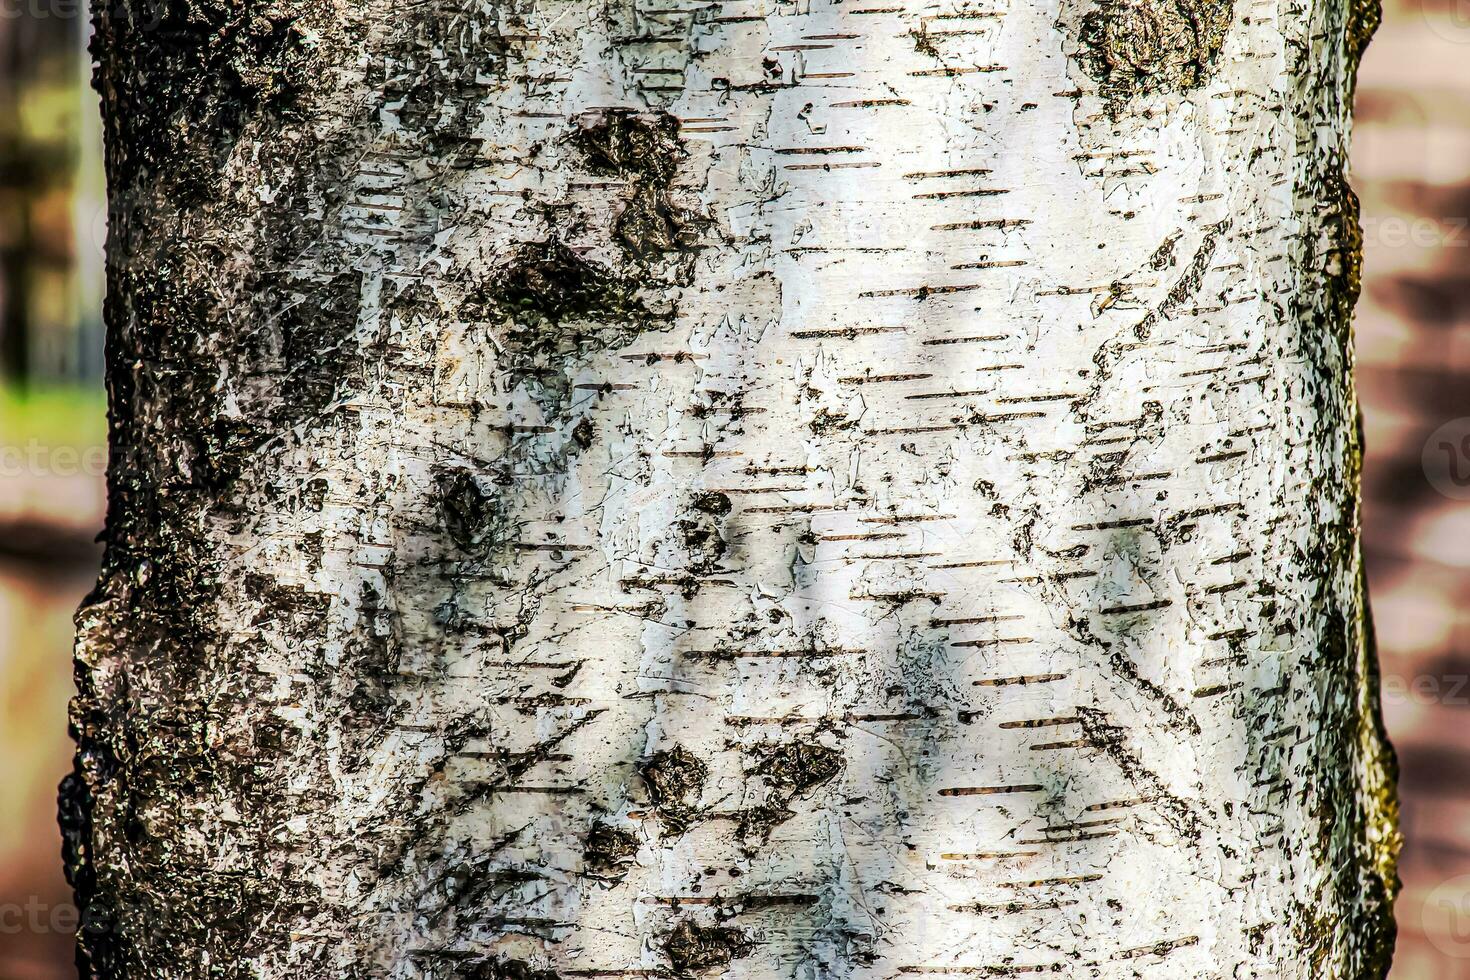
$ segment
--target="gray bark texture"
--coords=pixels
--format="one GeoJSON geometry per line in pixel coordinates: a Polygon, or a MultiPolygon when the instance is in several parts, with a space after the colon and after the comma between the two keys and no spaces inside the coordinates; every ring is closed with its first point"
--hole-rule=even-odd
{"type": "Polygon", "coordinates": [[[78,618],[75,770],[60,792],[67,865],[84,915],[77,955],[84,978],[328,978],[873,980],[923,976],[1382,980],[1391,957],[1397,838],[1392,756],[1382,732],[1358,545],[1359,442],[1350,345],[1361,236],[1344,172],[1354,71],[1378,13],[1360,0],[113,0],[100,5],[95,37],[110,186],[107,322],[112,454],[105,568],[78,618]]]}

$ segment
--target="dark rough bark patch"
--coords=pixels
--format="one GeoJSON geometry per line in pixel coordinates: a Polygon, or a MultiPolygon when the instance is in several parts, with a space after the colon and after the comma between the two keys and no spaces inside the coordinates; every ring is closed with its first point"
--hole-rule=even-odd
{"type": "MultiPolygon", "coordinates": [[[[1345,702],[1355,706],[1348,725],[1333,734],[1329,749],[1336,757],[1335,764],[1311,775],[1303,789],[1312,801],[1319,830],[1314,844],[1316,856],[1333,853],[1333,839],[1345,837],[1356,841],[1355,859],[1333,862],[1327,890],[1316,903],[1297,905],[1295,928],[1303,947],[1324,959],[1334,954],[1334,937],[1346,935],[1355,937],[1353,976],[1365,980],[1382,980],[1389,972],[1397,929],[1392,912],[1397,891],[1398,805],[1396,794],[1397,760],[1387,739],[1378,704],[1378,674],[1370,624],[1349,622],[1336,607],[1327,611],[1317,655],[1326,667],[1323,675],[1331,679],[1322,700],[1345,702]],[[1383,787],[1355,785],[1358,766],[1381,767],[1386,778],[1383,787]],[[1365,751],[1365,744],[1379,747],[1380,758],[1365,760],[1356,757],[1365,751]],[[1364,837],[1363,827],[1379,831],[1373,838],[1364,837]]],[[[1366,578],[1360,575],[1359,588],[1366,588],[1366,578]]]]}
{"type": "Polygon", "coordinates": [[[687,514],[673,523],[682,546],[689,554],[689,569],[698,575],[714,571],[729,549],[724,535],[723,522],[732,510],[731,500],[724,494],[708,492],[695,493],[687,514]]]}
{"type": "Polygon", "coordinates": [[[196,438],[195,450],[197,457],[201,482],[212,491],[222,491],[237,479],[245,469],[250,456],[268,437],[263,430],[248,420],[221,417],[215,418],[196,438]]]}
{"type": "Polygon", "coordinates": [[[776,802],[747,807],[739,811],[736,834],[748,853],[753,853],[756,848],[768,842],[775,828],[796,816],[796,812],[782,803],[776,802]]]}
{"type": "Polygon", "coordinates": [[[484,79],[503,77],[509,45],[500,32],[501,3],[465,3],[417,7],[409,16],[410,26],[384,59],[374,65],[369,74],[369,84],[380,85],[384,101],[403,126],[433,152],[474,143],[473,129],[482,119],[480,95],[489,88],[484,79]]]}
{"type": "Polygon", "coordinates": [[[1116,108],[1130,97],[1164,91],[1185,92],[1203,85],[1213,71],[1234,16],[1233,0],[1103,0],[1082,21],[1080,39],[1083,48],[1079,59],[1085,71],[1099,83],[1101,93],[1116,108]]]}
{"type": "Polygon", "coordinates": [[[280,317],[281,359],[287,372],[280,386],[280,407],[289,418],[272,420],[285,425],[306,418],[326,408],[337,394],[341,382],[357,368],[362,359],[351,342],[358,325],[363,281],[362,273],[356,270],[342,273],[325,282],[309,284],[293,294],[280,317]]]}
{"type": "MultiPolygon", "coordinates": [[[[262,779],[263,762],[287,752],[290,728],[270,720],[236,732],[226,718],[209,737],[192,720],[213,718],[217,697],[267,701],[266,677],[219,668],[224,642],[210,616],[223,570],[205,529],[211,520],[239,521],[248,490],[224,492],[254,469],[261,444],[326,407],[359,360],[348,347],[355,324],[360,277],[354,272],[319,282],[292,282],[278,272],[310,233],[296,217],[335,180],[316,143],[294,145],[284,158],[262,150],[260,167],[299,165],[303,176],[291,180],[248,244],[257,269],[220,281],[216,274],[228,254],[215,248],[251,221],[218,183],[219,164],[235,139],[255,126],[285,122],[239,94],[178,106],[179,126],[158,148],[127,112],[135,52],[108,47],[99,78],[108,103],[108,169],[114,205],[107,308],[112,464],[109,474],[108,554],[80,643],[93,659],[78,658],[73,734],[78,743],[76,775],[63,787],[65,809],[86,808],[86,822],[68,817],[70,874],[85,923],[77,949],[82,976],[127,977],[170,950],[163,970],[184,974],[198,967],[199,936],[213,936],[218,962],[235,962],[266,948],[275,937],[259,927],[265,909],[312,901],[307,889],[273,880],[270,860],[251,854],[261,843],[242,831],[240,872],[216,875],[179,874],[177,868],[208,865],[209,840],[186,847],[165,844],[223,798],[267,827],[283,824],[296,805],[289,792],[262,779]],[[223,404],[218,380],[223,374],[262,382],[236,415],[223,404]],[[251,323],[271,322],[275,329],[245,332],[234,328],[246,309],[251,323]],[[200,226],[219,230],[218,240],[196,235],[200,226]],[[151,664],[145,673],[130,668],[141,655],[151,664]],[[193,165],[209,180],[189,178],[193,165]],[[119,861],[119,841],[132,841],[119,861]]],[[[300,621],[293,635],[310,638],[325,620],[308,614],[315,598],[259,583],[260,621],[300,621]]],[[[354,703],[374,725],[388,713],[379,692],[367,690],[354,703]]],[[[135,22],[119,29],[117,10],[103,12],[100,33],[137,31],[135,22]]]]}
{"type": "Polygon", "coordinates": [[[455,973],[457,980],[561,980],[554,971],[534,968],[522,961],[500,957],[495,957],[472,964],[455,973]]]}
{"type": "Polygon", "coordinates": [[[679,138],[679,120],[667,112],[642,112],[627,108],[608,108],[586,112],[574,118],[570,142],[583,152],[591,172],[605,176],[632,176],[653,183],[665,185],[672,181],[681,162],[687,155],[679,138]]]}
{"type": "Polygon", "coordinates": [[[691,569],[697,573],[713,571],[728,549],[716,523],[706,518],[702,520],[684,519],[676,522],[683,544],[691,556],[691,569]]]}
{"type": "MultiPolygon", "coordinates": [[[[509,339],[520,349],[530,350],[549,341],[538,336],[548,327],[558,327],[575,320],[633,319],[648,316],[648,310],[634,294],[639,287],[637,283],[611,269],[585,259],[559,240],[553,240],[520,246],[503,263],[495,292],[500,305],[517,320],[509,339]]],[[[591,337],[552,338],[560,343],[568,339],[590,341],[591,337]]]]}
{"type": "MultiPolygon", "coordinates": [[[[1360,814],[1363,824],[1374,830],[1364,849],[1357,879],[1363,897],[1348,933],[1366,936],[1363,975],[1368,980],[1385,980],[1390,971],[1397,938],[1395,902],[1402,885],[1398,872],[1400,854],[1404,840],[1400,829],[1399,766],[1397,753],[1389,738],[1382,712],[1382,682],[1376,637],[1368,595],[1367,571],[1360,562],[1358,569],[1358,588],[1363,610],[1359,636],[1361,665],[1358,734],[1366,768],[1382,781],[1365,785],[1360,814]]],[[[1357,420],[1357,445],[1363,445],[1361,413],[1357,420]]]]}
{"type": "Polygon", "coordinates": [[[1350,14],[1346,32],[1347,50],[1353,73],[1354,87],[1356,82],[1357,69],[1364,51],[1382,22],[1382,7],[1381,0],[1350,0],[1350,14]]]}
{"type": "Polygon", "coordinates": [[[440,474],[437,486],[446,530],[452,540],[467,554],[483,555],[507,543],[514,533],[513,521],[504,494],[487,479],[467,469],[453,469],[440,474]]]}
{"type": "Polygon", "coordinates": [[[633,257],[643,263],[651,263],[668,253],[691,249],[698,243],[699,230],[692,215],[675,205],[662,187],[638,186],[615,220],[615,231],[619,244],[633,257]]]}
{"type": "Polygon", "coordinates": [[[678,923],[664,941],[664,951],[674,971],[680,975],[689,975],[699,972],[727,966],[734,960],[749,956],[752,944],[741,930],[728,927],[703,927],[688,918],[678,923]]]}
{"type": "MultiPolygon", "coordinates": [[[[1341,478],[1335,518],[1314,525],[1315,537],[1305,548],[1301,559],[1322,572],[1314,602],[1321,639],[1312,666],[1330,680],[1312,705],[1318,715],[1341,718],[1341,704],[1352,706],[1348,718],[1321,731],[1314,779],[1303,790],[1323,831],[1317,840],[1305,842],[1309,860],[1329,862],[1333,873],[1323,891],[1295,910],[1297,938],[1302,947],[1354,979],[1381,980],[1389,972],[1396,932],[1393,909],[1399,886],[1397,864],[1401,840],[1396,789],[1397,762],[1382,722],[1379,677],[1357,535],[1362,458],[1361,422],[1350,399],[1333,397],[1351,371],[1352,317],[1360,289],[1362,242],[1358,201],[1346,178],[1347,156],[1343,142],[1322,135],[1321,124],[1303,135],[1302,157],[1313,163],[1298,174],[1295,189],[1297,211],[1319,215],[1319,225],[1300,239],[1302,277],[1318,287],[1291,296],[1289,312],[1299,324],[1308,363],[1318,370],[1307,391],[1317,423],[1312,439],[1335,453],[1341,478]],[[1356,594],[1356,615],[1344,613],[1334,592],[1351,584],[1356,594]],[[1334,834],[1355,842],[1350,856],[1333,846],[1334,834]]],[[[1360,57],[1382,16],[1376,0],[1352,0],[1325,8],[1326,28],[1341,38],[1341,47],[1324,57],[1310,57],[1305,49],[1295,52],[1291,70],[1297,80],[1296,98],[1308,104],[1346,72],[1352,86],[1360,57]]],[[[1347,106],[1333,106],[1334,116],[1347,106]]]]}
{"type": "Polygon", "coordinates": [[[729,496],[723,493],[711,491],[702,491],[695,494],[693,505],[699,512],[718,517],[727,516],[733,510],[733,505],[729,496]]]}
{"type": "MultiPolygon", "coordinates": [[[[386,630],[379,631],[376,626],[392,618],[393,611],[379,591],[367,583],[362,583],[358,595],[358,611],[363,620],[373,626],[350,640],[335,670],[328,670],[324,665],[316,671],[322,682],[329,682],[333,673],[356,679],[340,724],[343,742],[355,748],[346,767],[351,772],[370,764],[369,745],[395,722],[402,709],[394,693],[397,684],[402,652],[401,644],[386,630]]],[[[325,603],[316,622],[323,620],[328,612],[325,603]]],[[[303,628],[299,635],[310,636],[310,628],[303,628]]]]}
{"type": "Polygon", "coordinates": [[[1322,227],[1325,234],[1322,240],[1307,240],[1306,264],[1319,276],[1329,301],[1318,324],[1318,336],[1330,337],[1340,350],[1351,349],[1353,316],[1361,290],[1363,246],[1359,201],[1346,176],[1344,166],[1327,168],[1321,174],[1318,189],[1318,207],[1323,219],[1322,227]]]}
{"type": "Polygon", "coordinates": [[[146,173],[188,201],[201,199],[218,180],[218,164],[254,113],[285,108],[311,77],[316,60],[305,24],[321,6],[308,0],[233,3],[210,0],[156,0],[148,4],[100,4],[92,50],[99,60],[108,65],[109,97],[116,110],[108,115],[120,138],[112,143],[115,165],[146,173]],[[169,85],[152,85],[150,78],[169,77],[169,85]]]}
{"type": "Polygon", "coordinates": [[[844,761],[841,751],[814,743],[797,742],[778,746],[759,753],[754,771],[765,777],[774,787],[800,795],[834,778],[843,769],[844,761]]]}
{"type": "Polygon", "coordinates": [[[690,281],[705,222],[676,201],[672,183],[687,154],[678,136],[678,121],[666,113],[649,113],[626,109],[604,109],[574,117],[565,140],[579,151],[580,166],[592,175],[627,178],[626,198],[612,225],[589,220],[574,207],[568,210],[529,201],[528,210],[538,211],[546,225],[542,239],[512,247],[497,261],[495,273],[465,298],[456,314],[467,322],[490,319],[504,323],[503,348],[508,356],[506,376],[512,387],[526,385],[550,417],[559,415],[571,399],[571,378],[579,364],[597,353],[625,348],[646,332],[669,329],[675,318],[674,299],[678,287],[690,281]]]}
{"type": "Polygon", "coordinates": [[[643,285],[634,278],[581,255],[559,239],[553,237],[543,242],[521,245],[506,256],[485,297],[472,298],[466,310],[471,319],[485,299],[509,319],[503,346],[510,359],[506,371],[513,387],[530,382],[545,406],[554,414],[570,401],[573,364],[599,352],[626,347],[646,330],[665,329],[673,322],[670,312],[650,310],[638,293],[643,285]]]}
{"type": "Polygon", "coordinates": [[[671,749],[656,753],[640,767],[639,773],[646,785],[650,799],[655,805],[696,802],[708,776],[708,766],[680,745],[671,749]]]}
{"type": "MultiPolygon", "coordinates": [[[[290,445],[297,423],[314,423],[376,350],[355,339],[361,281],[357,251],[335,238],[361,149],[376,137],[370,123],[318,82],[345,61],[398,66],[436,57],[459,74],[419,90],[424,141],[455,133],[433,108],[463,105],[476,65],[463,52],[481,51],[493,15],[425,7],[382,36],[343,38],[342,8],[317,0],[162,0],[98,5],[94,47],[103,102],[111,208],[107,304],[110,425],[108,548],[100,584],[80,614],[73,729],[78,746],[74,773],[60,789],[68,871],[83,918],[77,962],[82,977],[238,976],[291,940],[276,926],[321,905],[311,886],[282,872],[277,831],[304,804],[278,784],[273,763],[293,753],[293,728],[272,718],[243,723],[220,705],[270,703],[270,678],[242,667],[213,618],[221,582],[237,574],[223,559],[216,530],[223,524],[244,532],[255,505],[322,509],[326,486],[280,487],[262,445],[290,445]],[[197,836],[178,832],[218,813],[222,802],[246,817],[238,824],[197,836]],[[255,196],[256,179],[275,193],[269,208],[255,196]],[[226,404],[224,377],[239,404],[226,404]]],[[[366,745],[393,716],[397,644],[382,596],[361,606],[384,632],[349,647],[338,674],[325,675],[311,645],[326,617],[301,625],[316,599],[266,583],[258,591],[261,623],[293,620],[305,675],[339,690],[345,746],[366,745]]],[[[384,306],[397,314],[410,297],[384,289],[384,306]]],[[[415,197],[413,211],[438,206],[415,197]]]]}
{"type": "Polygon", "coordinates": [[[675,835],[682,834],[699,815],[698,802],[708,775],[707,765],[681,746],[657,753],[639,767],[639,774],[644,782],[650,801],[658,811],[664,832],[675,835]]]}
{"type": "MultiPolygon", "coordinates": [[[[117,104],[130,98],[114,76],[134,68],[127,55],[109,48],[101,76],[109,83],[108,166],[115,201],[129,202],[150,217],[146,236],[134,215],[115,203],[107,301],[110,425],[108,545],[99,586],[78,615],[79,645],[71,729],[78,746],[74,774],[61,788],[68,872],[82,917],[76,961],[83,977],[119,977],[141,970],[154,949],[173,949],[179,975],[195,967],[198,935],[215,935],[222,962],[245,956],[251,943],[259,943],[257,912],[280,900],[286,908],[303,899],[302,889],[271,880],[269,861],[254,859],[249,842],[240,843],[240,872],[183,875],[177,869],[209,866],[205,842],[179,842],[174,832],[223,799],[270,825],[286,820],[289,800],[262,784],[251,752],[218,753],[216,739],[270,753],[273,732],[232,732],[226,723],[209,732],[217,696],[249,701],[264,695],[261,677],[221,670],[215,659],[222,644],[211,616],[220,561],[202,531],[209,517],[232,517],[217,488],[235,478],[253,441],[249,424],[223,418],[217,384],[221,363],[236,353],[221,351],[216,339],[230,336],[228,302],[206,283],[200,268],[215,258],[206,244],[182,248],[193,212],[179,206],[189,196],[139,163],[149,145],[119,145],[130,125],[117,104]],[[131,669],[144,656],[148,670],[131,669]]],[[[219,128],[197,130],[191,147],[210,157],[219,128]]],[[[115,13],[104,16],[99,32],[134,30],[120,27],[115,13]]]]}
{"type": "Polygon", "coordinates": [[[680,166],[688,154],[679,138],[679,120],[666,112],[640,112],[625,107],[592,111],[575,117],[569,141],[580,149],[591,172],[603,176],[621,176],[631,180],[631,194],[615,220],[613,230],[616,241],[631,258],[644,265],[655,263],[670,253],[693,250],[699,244],[701,222],[695,213],[675,202],[670,188],[680,166]]]}
{"type": "Polygon", "coordinates": [[[582,418],[572,430],[572,438],[580,449],[585,450],[591,447],[595,439],[596,429],[593,423],[588,418],[582,418]]]}
{"type": "Polygon", "coordinates": [[[739,814],[737,836],[748,849],[767,843],[776,827],[797,815],[791,806],[794,801],[833,779],[842,771],[844,760],[841,751],[816,743],[796,742],[771,746],[758,746],[753,749],[746,768],[748,773],[762,777],[769,788],[768,797],[760,804],[742,809],[739,814]]]}
{"type": "Polygon", "coordinates": [[[640,842],[635,834],[604,822],[594,824],[588,835],[584,852],[584,864],[588,871],[605,874],[628,862],[639,850],[640,842]]]}

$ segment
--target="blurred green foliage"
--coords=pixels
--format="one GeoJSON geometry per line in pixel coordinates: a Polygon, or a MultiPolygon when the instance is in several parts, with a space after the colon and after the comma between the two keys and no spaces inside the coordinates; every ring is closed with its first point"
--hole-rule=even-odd
{"type": "Polygon", "coordinates": [[[64,385],[31,385],[23,389],[0,382],[0,445],[18,445],[33,441],[43,445],[87,447],[103,445],[106,440],[106,399],[102,386],[64,385]]]}

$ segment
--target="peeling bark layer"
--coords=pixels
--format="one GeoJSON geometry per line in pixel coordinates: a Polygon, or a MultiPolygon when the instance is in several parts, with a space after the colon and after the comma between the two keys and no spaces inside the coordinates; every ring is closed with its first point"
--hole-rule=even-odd
{"type": "Polygon", "coordinates": [[[1391,757],[1380,729],[1356,538],[1358,449],[1349,342],[1358,250],[1355,204],[1342,176],[1352,71],[1374,16],[1365,3],[1174,0],[930,3],[468,0],[106,4],[96,33],[112,192],[108,310],[113,462],[106,570],[79,618],[76,770],[61,793],[69,869],[85,913],[78,954],[86,977],[445,978],[984,976],[1382,978],[1388,963],[1396,847],[1391,757]]]}

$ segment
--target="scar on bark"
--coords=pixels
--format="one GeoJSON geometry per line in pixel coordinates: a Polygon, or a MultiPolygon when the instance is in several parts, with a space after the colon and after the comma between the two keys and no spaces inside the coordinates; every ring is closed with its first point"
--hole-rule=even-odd
{"type": "Polygon", "coordinates": [[[437,484],[446,530],[453,541],[466,553],[483,555],[510,540],[513,533],[512,519],[502,493],[488,480],[466,469],[456,469],[440,474],[437,484]]]}
{"type": "Polygon", "coordinates": [[[639,774],[644,782],[651,802],[658,811],[666,830],[675,834],[682,833],[697,815],[696,806],[708,775],[708,766],[681,745],[656,753],[639,767],[639,774]]]}
{"type": "Polygon", "coordinates": [[[468,966],[455,975],[463,980],[561,980],[554,971],[537,969],[521,961],[499,957],[495,957],[468,966]]]}
{"type": "Polygon", "coordinates": [[[614,236],[627,255],[645,264],[658,260],[670,253],[693,250],[699,242],[701,221],[694,212],[677,204],[672,195],[672,184],[679,168],[688,155],[679,136],[679,120],[667,112],[641,112],[627,108],[605,108],[575,116],[569,141],[583,153],[589,169],[597,175],[626,177],[630,181],[631,193],[614,221],[614,236]]]}
{"type": "Polygon", "coordinates": [[[599,822],[589,832],[584,851],[584,865],[588,872],[604,875],[616,871],[631,860],[639,849],[639,840],[635,834],[604,822],[599,822]]]}
{"type": "Polygon", "coordinates": [[[836,777],[845,765],[841,751],[817,743],[795,742],[781,745],[757,747],[752,752],[753,757],[747,765],[747,773],[762,777],[769,787],[769,794],[762,804],[740,811],[737,835],[742,842],[763,844],[768,841],[774,828],[796,815],[789,804],[836,777]]]}
{"type": "Polygon", "coordinates": [[[1203,85],[1213,72],[1234,16],[1233,0],[1102,0],[1083,18],[1079,38],[1083,49],[1078,59],[1086,73],[1099,83],[1100,91],[1115,111],[1132,96],[1163,91],[1185,92],[1203,85]]]}
{"type": "Polygon", "coordinates": [[[741,930],[728,927],[703,927],[688,918],[679,923],[664,940],[664,952],[676,974],[686,976],[699,972],[727,966],[733,961],[749,955],[752,945],[741,930]]]}

